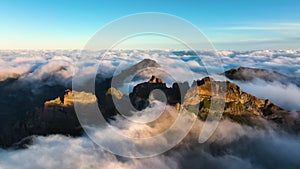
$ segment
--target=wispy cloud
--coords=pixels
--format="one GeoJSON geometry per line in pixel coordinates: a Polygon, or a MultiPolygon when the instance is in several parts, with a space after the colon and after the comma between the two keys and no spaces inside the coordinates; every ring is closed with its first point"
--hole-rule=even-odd
{"type": "Polygon", "coordinates": [[[258,30],[265,31],[272,31],[289,30],[300,31],[300,23],[265,23],[261,24],[250,24],[244,25],[234,26],[218,27],[213,29],[224,30],[231,30],[235,31],[242,30],[240,31],[244,30],[247,31],[251,30],[256,31],[254,30],[260,31],[258,30]]]}

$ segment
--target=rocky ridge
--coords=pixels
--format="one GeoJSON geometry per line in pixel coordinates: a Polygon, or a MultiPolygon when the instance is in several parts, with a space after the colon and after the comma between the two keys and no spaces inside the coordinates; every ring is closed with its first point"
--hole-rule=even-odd
{"type": "Polygon", "coordinates": [[[191,108],[197,108],[199,117],[204,120],[207,116],[208,113],[211,106],[211,100],[214,95],[212,92],[212,88],[217,88],[221,91],[225,91],[225,98],[223,99],[224,103],[224,108],[223,117],[228,118],[234,121],[241,123],[248,124],[252,124],[251,118],[256,117],[261,117],[274,122],[281,125],[286,123],[285,120],[289,113],[285,110],[275,105],[269,100],[260,99],[250,94],[243,92],[240,87],[233,83],[228,81],[224,82],[216,81],[208,77],[198,80],[197,80],[187,93],[186,98],[186,102],[183,104],[191,108]]]}
{"type": "MultiPolygon", "coordinates": [[[[37,106],[34,108],[26,109],[27,112],[24,118],[12,124],[6,125],[9,128],[1,128],[4,131],[0,137],[0,145],[4,147],[9,146],[27,136],[38,134],[43,135],[57,133],[75,136],[80,135],[82,131],[74,110],[74,100],[83,104],[98,103],[99,108],[106,119],[112,119],[119,113],[117,107],[123,107],[125,112],[134,112],[134,110],[141,110],[147,107],[150,102],[149,98],[151,94],[154,99],[163,101],[170,105],[175,106],[179,109],[181,107],[185,107],[191,112],[197,114],[200,119],[206,119],[211,103],[213,93],[211,88],[220,90],[226,93],[224,108],[223,118],[227,118],[233,121],[253,126],[258,124],[252,119],[261,118],[272,121],[276,124],[285,128],[290,123],[296,124],[292,126],[299,131],[299,119],[294,119],[289,116],[289,112],[275,105],[269,100],[263,100],[244,92],[235,84],[231,82],[219,82],[207,77],[200,80],[195,81],[191,87],[187,82],[176,82],[170,88],[165,84],[162,79],[152,76],[149,81],[139,84],[134,87],[132,92],[128,94],[124,94],[120,91],[110,86],[111,79],[103,79],[96,81],[96,86],[101,86],[96,91],[95,95],[89,93],[66,90],[64,97],[57,97],[59,92],[63,87],[54,88],[56,92],[52,92],[47,98],[51,97],[56,99],[35,98],[35,100],[30,100],[30,107],[37,106]],[[39,102],[46,100],[42,106],[35,104],[36,100],[39,102]],[[73,98],[74,93],[76,93],[77,98],[73,98]],[[160,95],[165,94],[165,98],[160,95]],[[132,107],[127,105],[133,105],[132,107]]],[[[150,60],[146,60],[139,64],[134,65],[134,68],[128,68],[122,73],[129,74],[138,71],[139,68],[146,67],[158,67],[157,62],[150,60]]],[[[11,83],[14,81],[6,81],[1,84],[5,87],[0,90],[7,91],[13,90],[7,87],[6,83],[11,83]]],[[[229,78],[228,72],[224,74],[229,78]]],[[[7,92],[7,95],[13,97],[8,94],[12,92],[7,92]]],[[[49,91],[54,89],[49,87],[49,91]]],[[[123,83],[124,79],[120,78],[123,83]]],[[[119,77],[127,77],[123,75],[119,77]]],[[[6,101],[3,105],[7,105],[6,101]]]]}

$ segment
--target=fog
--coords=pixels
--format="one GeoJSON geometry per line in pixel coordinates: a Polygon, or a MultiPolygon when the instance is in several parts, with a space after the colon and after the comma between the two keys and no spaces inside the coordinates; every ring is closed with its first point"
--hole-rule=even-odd
{"type": "MultiPolygon", "coordinates": [[[[286,133],[276,131],[272,128],[260,129],[253,127],[245,126],[225,120],[220,123],[217,129],[208,141],[203,144],[199,144],[196,139],[203,124],[203,122],[198,119],[194,127],[188,136],[179,144],[174,148],[162,154],[153,157],[138,159],[134,159],[117,156],[109,152],[104,150],[86,136],[75,138],[59,135],[51,135],[46,137],[38,136],[34,136],[33,144],[29,145],[27,149],[15,150],[0,150],[0,168],[11,169],[22,167],[31,169],[44,168],[114,168],[118,169],[159,168],[167,168],[171,169],[182,168],[226,169],[230,168],[237,169],[243,168],[252,169],[279,169],[283,168],[298,169],[300,165],[300,144],[298,136],[292,136],[286,133]]],[[[124,134],[131,135],[128,133],[139,133],[145,136],[151,136],[158,134],[159,128],[168,126],[173,120],[166,118],[162,121],[158,120],[157,125],[144,125],[142,128],[140,124],[129,122],[119,117],[112,125],[120,127],[124,134]]],[[[106,137],[105,140],[116,146],[121,145],[120,150],[127,149],[123,146],[131,146],[122,143],[122,140],[111,135],[108,129],[102,128],[96,128],[94,134],[101,134],[102,137],[106,137]]],[[[162,145],[167,140],[161,140],[162,145]]],[[[170,106],[169,111],[174,111],[170,106]]]]}

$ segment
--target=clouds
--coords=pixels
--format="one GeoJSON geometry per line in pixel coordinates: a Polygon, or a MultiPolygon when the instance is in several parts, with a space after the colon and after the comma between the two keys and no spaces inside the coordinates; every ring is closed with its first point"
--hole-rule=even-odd
{"type": "Polygon", "coordinates": [[[63,136],[57,135],[54,135],[46,137],[36,137],[33,145],[27,149],[23,150],[11,151],[7,151],[1,150],[0,153],[1,156],[0,161],[0,168],[10,169],[19,168],[22,166],[22,168],[34,169],[43,168],[64,168],[68,169],[77,168],[109,168],[120,169],[132,169],[147,168],[151,169],[160,168],[164,169],[173,168],[177,168],[176,162],[171,160],[167,157],[161,156],[161,158],[153,158],[145,160],[136,160],[124,159],[124,161],[118,157],[105,151],[98,147],[94,145],[92,141],[85,137],[79,138],[71,138],[63,136]]]}
{"type": "Polygon", "coordinates": [[[129,163],[123,163],[122,161],[118,161],[117,157],[96,147],[88,138],[71,138],[63,136],[57,135],[53,135],[46,137],[39,137],[35,138],[35,144],[31,146],[26,150],[10,151],[2,151],[1,154],[2,155],[0,167],[7,168],[18,168],[22,165],[22,168],[30,168],[34,169],[41,168],[107,168],[115,168],[119,169],[126,168],[134,168],[129,166],[135,164],[129,163]]]}
{"type": "MultiPolygon", "coordinates": [[[[100,51],[96,52],[89,52],[90,56],[85,58],[84,63],[80,63],[80,66],[88,67],[100,63],[99,72],[103,74],[107,74],[111,75],[116,68],[121,65],[125,68],[130,66],[146,58],[152,59],[165,66],[176,69],[186,67],[190,69],[194,72],[200,72],[206,69],[202,66],[201,57],[205,58],[214,57],[218,55],[222,58],[223,65],[226,69],[238,66],[267,68],[280,71],[281,72],[291,76],[299,74],[300,64],[300,52],[295,50],[282,50],[272,51],[268,50],[258,51],[219,51],[215,52],[211,51],[200,51],[200,58],[188,53],[181,56],[175,54],[171,51],[149,50],[116,50],[116,51],[108,51],[102,59],[103,52],[100,51]]],[[[2,75],[12,73],[22,75],[26,78],[26,73],[31,73],[35,72],[37,74],[37,78],[46,73],[50,74],[54,72],[62,75],[62,78],[69,78],[74,70],[74,63],[77,63],[78,59],[81,58],[80,51],[0,51],[0,74],[2,75]],[[63,71],[58,73],[57,68],[51,68],[54,66],[59,65],[65,66],[65,68],[69,74],[67,76],[63,71]]]]}
{"type": "MultiPolygon", "coordinates": [[[[242,168],[253,169],[280,168],[298,169],[300,165],[298,158],[300,154],[300,146],[299,137],[277,132],[271,129],[266,130],[258,129],[240,125],[229,121],[222,121],[219,125],[215,133],[206,143],[202,144],[197,143],[193,138],[197,138],[197,132],[192,132],[191,139],[186,140],[171,150],[166,153],[153,157],[141,159],[132,159],[120,157],[110,153],[97,146],[86,136],[75,138],[58,135],[52,135],[45,137],[35,135],[33,144],[26,149],[18,150],[0,150],[0,168],[11,169],[22,167],[31,169],[44,168],[97,168],[134,169],[145,168],[153,169],[157,168],[168,169],[186,168],[195,169],[203,168],[208,169],[223,169],[234,168],[238,169],[242,168]]],[[[122,126],[122,130],[133,132],[134,130],[146,134],[152,130],[157,130],[159,126],[151,126],[140,128],[138,124],[134,123],[129,124],[121,119],[118,119],[117,125],[122,126]]],[[[106,139],[112,143],[120,143],[123,141],[117,138],[112,136],[104,129],[99,129],[94,131],[105,135],[106,139]]],[[[199,130],[203,122],[197,121],[196,129],[199,130]]],[[[122,144],[119,148],[131,145],[122,144]]]]}
{"type": "Polygon", "coordinates": [[[258,68],[271,69],[285,74],[289,76],[298,76],[297,71],[300,67],[300,63],[299,59],[300,55],[299,51],[293,50],[281,50],[275,51],[265,50],[263,51],[251,51],[239,52],[235,51],[233,55],[227,56],[222,56],[221,58],[223,62],[225,68],[228,69],[234,67],[242,66],[247,67],[254,67],[258,68]]]}
{"type": "MultiPolygon", "coordinates": [[[[151,169],[161,168],[162,169],[177,169],[184,168],[197,169],[201,168],[210,169],[223,169],[234,168],[238,169],[242,168],[253,169],[281,168],[298,169],[300,165],[298,157],[300,156],[300,140],[299,136],[290,135],[281,131],[276,128],[262,128],[245,126],[226,120],[220,122],[218,127],[208,141],[203,144],[198,143],[199,132],[203,125],[203,121],[197,120],[189,135],[184,140],[171,150],[153,157],[138,159],[133,159],[121,157],[104,150],[89,139],[86,135],[76,138],[59,135],[41,136],[33,136],[33,144],[24,149],[16,150],[4,150],[0,149],[0,168],[6,169],[23,168],[27,169],[50,168],[93,168],[136,169],[142,168],[151,169]]],[[[174,122],[179,113],[172,107],[166,106],[167,113],[163,113],[160,117],[153,122],[146,124],[136,123],[135,121],[143,121],[153,114],[150,112],[155,112],[159,113],[164,106],[159,102],[151,107],[147,108],[135,116],[132,116],[133,122],[121,116],[117,116],[115,121],[111,121],[111,125],[119,129],[121,133],[128,137],[143,138],[152,137],[166,131],[174,122]]],[[[127,151],[132,145],[121,138],[116,136],[109,128],[97,127],[93,127],[93,135],[103,138],[102,141],[113,145],[120,151],[127,151]]],[[[148,146],[158,150],[162,145],[171,144],[170,137],[163,137],[151,145],[143,144],[141,146],[148,146]]],[[[183,126],[177,126],[178,131],[183,129],[186,123],[182,123],[183,126]]]]}
{"type": "MultiPolygon", "coordinates": [[[[137,63],[146,58],[154,60],[160,64],[161,68],[148,72],[142,71],[135,77],[130,77],[133,81],[127,84],[130,89],[141,80],[138,76],[149,77],[154,73],[170,85],[176,81],[187,81],[191,84],[194,79],[199,79],[207,76],[206,68],[214,71],[214,67],[222,67],[226,70],[240,66],[270,69],[274,70],[292,77],[300,77],[300,51],[294,50],[261,50],[239,51],[199,51],[200,56],[195,56],[193,52],[175,52],[171,50],[123,50],[101,51],[71,51],[55,50],[51,51],[47,50],[43,51],[9,51],[0,51],[0,80],[3,81],[8,78],[18,78],[19,86],[25,85],[29,85],[33,88],[39,88],[44,85],[51,86],[60,85],[70,89],[72,78],[75,72],[76,68],[85,68],[81,75],[82,80],[88,80],[94,76],[97,70],[98,75],[104,77],[110,77],[114,74],[118,74],[124,69],[129,67],[137,63]],[[216,56],[220,56],[222,65],[214,63],[216,56]],[[204,66],[201,59],[206,59],[210,64],[204,66]],[[84,61],[81,57],[85,57],[84,61]]],[[[280,99],[276,97],[276,93],[283,92],[288,92],[297,91],[297,88],[291,89],[292,86],[285,87],[279,86],[278,92],[271,87],[269,88],[274,94],[266,93],[265,96],[281,106],[290,109],[300,108],[295,101],[296,94],[287,95],[279,101],[280,99]]],[[[256,87],[252,84],[241,84],[246,91],[255,91],[247,89],[256,87]]],[[[260,92],[251,92],[253,94],[261,97],[260,92]]],[[[261,85],[258,85],[256,91],[260,91],[261,85]]],[[[274,86],[273,83],[268,86],[274,86]]],[[[142,80],[147,80],[144,77],[142,80]]]]}
{"type": "Polygon", "coordinates": [[[262,25],[255,25],[241,26],[237,26],[227,27],[219,28],[217,29],[228,30],[242,30],[246,31],[253,30],[270,31],[272,30],[285,31],[300,31],[300,27],[299,29],[300,23],[295,22],[297,23],[269,23],[266,25],[260,24],[262,25]]]}
{"type": "MultiPolygon", "coordinates": [[[[174,169],[178,168],[178,163],[171,157],[163,155],[156,157],[141,159],[131,159],[118,156],[104,150],[93,142],[86,136],[75,138],[58,135],[51,135],[46,137],[38,136],[34,136],[33,145],[30,145],[27,149],[19,150],[0,150],[0,168],[10,169],[22,167],[23,168],[29,168],[33,169],[44,168],[110,168],[122,169],[157,168],[167,169],[171,168],[174,169]]],[[[173,121],[168,119],[160,121],[152,125],[148,125],[130,122],[119,116],[118,116],[116,121],[112,121],[112,125],[119,128],[123,134],[131,137],[135,137],[139,138],[137,134],[141,134],[140,137],[150,137],[159,134],[165,125],[171,125],[173,121]]],[[[95,135],[103,137],[103,140],[109,144],[113,144],[119,151],[124,151],[132,146],[120,137],[116,137],[110,129],[110,128],[97,127],[92,127],[95,135]]],[[[158,139],[159,145],[140,145],[143,146],[156,146],[158,149],[160,144],[168,143],[168,141],[163,139],[158,139]]],[[[150,108],[148,111],[158,111],[160,105],[150,108]]],[[[142,115],[145,116],[150,115],[148,114],[150,113],[142,115]]],[[[177,114],[177,112],[173,112],[173,114],[177,114]]],[[[174,107],[169,109],[174,110],[174,107]]]]}

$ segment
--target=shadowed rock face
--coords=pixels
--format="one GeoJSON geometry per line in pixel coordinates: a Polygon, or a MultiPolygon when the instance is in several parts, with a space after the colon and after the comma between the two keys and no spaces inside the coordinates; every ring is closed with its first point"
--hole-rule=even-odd
{"type": "Polygon", "coordinates": [[[255,79],[253,78],[259,78],[268,81],[272,81],[277,78],[288,78],[287,76],[282,74],[275,71],[265,69],[253,68],[244,67],[240,67],[236,69],[231,69],[225,72],[225,76],[233,80],[240,80],[247,81],[255,79]]]}
{"type": "Polygon", "coordinates": [[[154,76],[152,76],[150,80],[147,82],[139,84],[133,88],[133,92],[129,94],[130,100],[133,105],[137,110],[141,110],[145,108],[149,105],[149,97],[152,91],[156,90],[160,90],[162,93],[155,95],[154,93],[154,98],[158,100],[163,101],[161,96],[158,95],[164,94],[166,98],[166,103],[170,105],[174,105],[177,103],[181,103],[189,87],[187,82],[181,83],[174,83],[172,87],[168,88],[164,82],[160,79],[154,76]]]}
{"type": "MultiPolygon", "coordinates": [[[[17,78],[9,78],[4,80],[0,82],[0,108],[1,106],[0,115],[0,146],[10,146],[17,141],[31,134],[28,128],[31,128],[32,124],[27,121],[32,118],[32,112],[37,111],[36,109],[43,107],[44,101],[57,97],[63,94],[65,87],[58,85],[48,86],[50,85],[41,85],[38,90],[34,90],[34,86],[30,83],[22,84],[17,78]]],[[[40,84],[40,80],[32,83],[40,84]]]]}
{"type": "Polygon", "coordinates": [[[241,67],[240,67],[236,69],[231,69],[227,71],[224,72],[224,75],[228,78],[232,80],[245,81],[251,81],[255,79],[260,79],[268,82],[272,82],[277,81],[283,84],[291,83],[297,85],[299,88],[300,86],[300,79],[295,77],[290,77],[275,71],[271,70],[255,68],[241,67]]]}
{"type": "MultiPolygon", "coordinates": [[[[47,101],[46,101],[44,105],[44,109],[40,112],[35,114],[38,118],[43,124],[43,126],[39,126],[44,130],[46,131],[50,131],[54,133],[62,133],[67,131],[72,134],[78,132],[78,129],[80,129],[80,125],[77,119],[77,117],[74,108],[74,102],[79,103],[77,104],[87,105],[95,103],[97,103],[97,99],[96,96],[90,93],[73,91],[69,90],[66,90],[63,99],[63,103],[59,97],[53,100],[47,101]]],[[[40,124],[36,124],[37,127],[40,124]]]]}
{"type": "Polygon", "coordinates": [[[123,70],[120,74],[113,77],[114,81],[113,80],[114,86],[122,85],[120,84],[128,83],[128,81],[126,81],[126,78],[136,74],[137,73],[142,70],[148,68],[157,68],[161,66],[155,61],[150,59],[145,59],[140,62],[128,68],[123,70]]]}
{"type": "Polygon", "coordinates": [[[93,94],[84,92],[79,92],[68,90],[66,90],[64,95],[63,100],[59,97],[55,99],[44,102],[44,107],[41,109],[39,109],[33,113],[32,117],[28,119],[27,124],[29,124],[33,127],[27,130],[35,134],[50,134],[54,133],[74,135],[80,135],[82,131],[74,109],[74,102],[81,104],[88,105],[88,104],[97,103],[97,98],[93,94]]]}

